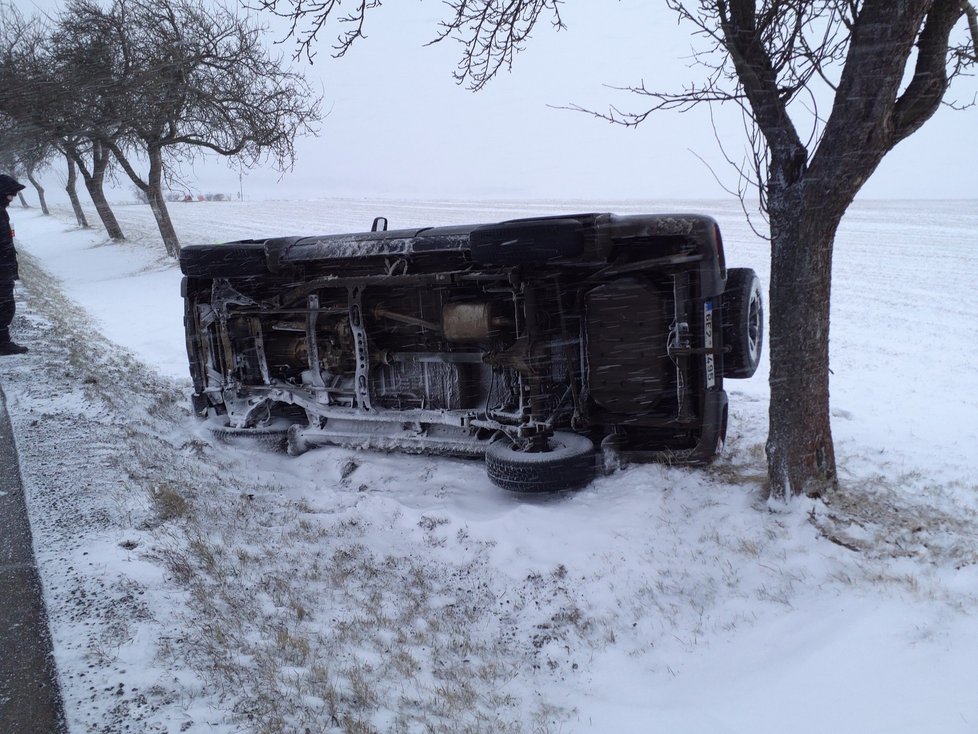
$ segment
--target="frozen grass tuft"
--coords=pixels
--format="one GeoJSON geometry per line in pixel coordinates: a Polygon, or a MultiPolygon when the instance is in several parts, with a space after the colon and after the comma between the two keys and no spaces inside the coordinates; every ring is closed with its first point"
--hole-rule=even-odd
{"type": "Polygon", "coordinates": [[[166,521],[177,519],[187,514],[189,507],[188,502],[176,488],[166,485],[155,485],[149,488],[149,493],[154,509],[159,520],[166,521]]]}

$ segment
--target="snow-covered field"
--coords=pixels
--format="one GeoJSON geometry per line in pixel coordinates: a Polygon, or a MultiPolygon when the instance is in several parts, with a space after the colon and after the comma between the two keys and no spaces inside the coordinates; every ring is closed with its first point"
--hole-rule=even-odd
{"type": "MultiPolygon", "coordinates": [[[[837,497],[770,508],[761,500],[767,403],[766,363],[751,381],[731,381],[731,430],[725,456],[706,471],[634,465],[570,496],[534,503],[512,499],[489,483],[479,462],[327,449],[292,458],[249,444],[217,444],[189,417],[178,269],[163,256],[148,207],[116,208],[130,242],[111,245],[100,231],[78,231],[64,210],[51,217],[13,207],[23,280],[14,334],[32,353],[0,360],[0,373],[18,444],[71,732],[660,732],[664,734],[790,732],[978,733],[978,394],[972,377],[978,361],[973,284],[978,282],[978,202],[859,202],[845,219],[837,244],[832,314],[833,424],[843,488],[837,497]]],[[[701,211],[719,218],[731,266],[752,266],[767,281],[767,246],[750,231],[736,202],[467,202],[334,200],[175,204],[172,213],[184,244],[250,237],[363,230],[380,214],[396,226],[480,221],[566,211],[701,211]]]]}

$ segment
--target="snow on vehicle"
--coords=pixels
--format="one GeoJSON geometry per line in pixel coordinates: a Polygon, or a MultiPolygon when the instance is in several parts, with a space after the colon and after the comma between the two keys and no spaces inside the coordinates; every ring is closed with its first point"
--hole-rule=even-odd
{"type": "Polygon", "coordinates": [[[723,378],[749,378],[756,370],[762,347],[762,294],[757,276],[750,269],[726,269],[719,226],[702,215],[619,215],[593,213],[479,224],[389,231],[380,217],[368,233],[277,238],[185,247],[181,254],[186,331],[195,412],[217,423],[224,432],[258,435],[285,434],[291,454],[319,445],[484,457],[490,480],[515,493],[582,488],[602,469],[635,459],[700,464],[711,461],[723,447],[728,413],[723,378]]]}

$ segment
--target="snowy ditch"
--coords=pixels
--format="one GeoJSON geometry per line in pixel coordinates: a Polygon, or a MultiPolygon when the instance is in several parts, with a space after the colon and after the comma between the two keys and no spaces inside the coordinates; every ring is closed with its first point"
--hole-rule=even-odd
{"type": "MultiPolygon", "coordinates": [[[[21,461],[71,732],[459,732],[749,732],[788,727],[793,731],[973,731],[978,724],[978,696],[975,692],[978,510],[978,400],[965,375],[978,359],[965,311],[978,271],[978,205],[960,206],[864,204],[838,242],[833,331],[835,432],[845,490],[827,503],[801,501],[774,513],[760,501],[767,394],[763,376],[733,385],[730,441],[725,456],[706,472],[640,465],[599,480],[581,492],[544,502],[518,502],[490,485],[479,462],[325,448],[292,459],[243,441],[216,442],[189,416],[177,272],[159,254],[148,209],[124,206],[118,213],[133,242],[114,246],[57,220],[15,210],[24,281],[15,331],[32,353],[0,362],[21,461]],[[940,256],[918,246],[925,230],[940,256]],[[938,354],[927,334],[942,336],[938,354]]],[[[384,203],[280,202],[250,234],[291,234],[268,229],[285,220],[306,234],[359,229],[346,220],[323,221],[322,211],[384,211],[384,203]]],[[[174,212],[178,230],[199,241],[238,238],[242,211],[231,203],[187,206],[174,212]]],[[[699,203],[719,210],[730,261],[766,272],[764,246],[737,221],[735,206],[699,203]]],[[[438,205],[438,224],[583,208],[576,202],[472,215],[464,204],[438,205]]],[[[422,223],[433,214],[420,205],[396,202],[398,213],[422,223]]],[[[591,204],[586,208],[633,211],[662,204],[591,204]]]]}

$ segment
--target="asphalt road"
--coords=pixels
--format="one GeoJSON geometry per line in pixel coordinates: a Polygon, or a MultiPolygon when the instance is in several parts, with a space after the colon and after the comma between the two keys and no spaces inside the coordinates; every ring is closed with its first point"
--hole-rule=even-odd
{"type": "Polygon", "coordinates": [[[0,387],[0,731],[5,734],[61,734],[67,731],[42,593],[33,553],[31,533],[17,456],[3,391],[0,387]]]}

